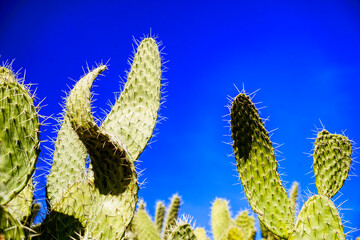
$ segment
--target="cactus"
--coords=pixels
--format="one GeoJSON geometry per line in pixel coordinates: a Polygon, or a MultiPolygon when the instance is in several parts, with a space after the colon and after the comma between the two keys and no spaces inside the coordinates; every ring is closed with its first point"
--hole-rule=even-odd
{"type": "Polygon", "coordinates": [[[47,193],[50,203],[50,213],[38,230],[43,233],[40,238],[49,239],[55,232],[60,233],[54,238],[63,239],[85,237],[99,239],[121,239],[133,217],[137,200],[138,185],[134,162],[135,162],[151,137],[158,115],[160,104],[161,72],[161,62],[157,44],[153,38],[145,38],[140,44],[134,58],[127,82],[121,95],[101,126],[96,125],[91,109],[91,97],[90,93],[94,80],[106,69],[106,65],[101,65],[91,71],[78,81],[67,98],[62,125],[56,142],[52,167],[47,184],[47,193]],[[88,154],[91,160],[89,169],[84,168],[88,154]]]}
{"type": "Polygon", "coordinates": [[[139,240],[149,240],[172,239],[168,238],[172,231],[176,228],[179,209],[181,201],[180,197],[176,194],[174,194],[171,199],[171,203],[166,210],[162,201],[158,201],[156,207],[155,222],[152,222],[150,215],[146,212],[144,203],[140,202],[132,224],[133,224],[134,233],[135,237],[139,240]],[[166,213],[166,219],[164,223],[164,221],[165,211],[166,213]]]}
{"type": "Polygon", "coordinates": [[[134,164],[150,139],[157,120],[161,94],[161,61],[157,43],[153,38],[145,38],[140,43],[132,64],[124,90],[101,126],[96,125],[91,109],[91,90],[94,80],[106,69],[106,65],[101,65],[89,72],[76,83],[66,100],[66,108],[56,142],[51,172],[48,178],[46,190],[49,205],[49,213],[43,223],[33,226],[29,233],[30,224],[38,210],[38,204],[31,210],[33,195],[32,176],[39,153],[39,123],[37,110],[33,103],[33,99],[28,90],[7,67],[0,67],[0,110],[2,111],[0,140],[1,146],[0,170],[2,178],[0,185],[0,236],[9,239],[22,239],[26,238],[41,239],[121,239],[134,216],[138,189],[137,175],[134,164]],[[86,158],[90,156],[90,167],[86,169],[86,158]]]}
{"type": "Polygon", "coordinates": [[[6,65],[0,68],[0,107],[1,115],[0,124],[1,128],[0,137],[0,174],[2,179],[0,185],[0,238],[11,239],[25,239],[26,234],[25,227],[30,225],[30,221],[33,219],[31,209],[33,201],[33,190],[31,178],[33,174],[40,150],[40,146],[39,133],[40,127],[38,111],[34,104],[34,96],[31,95],[28,87],[24,85],[23,80],[17,78],[11,69],[11,65],[6,65]]]}
{"type": "Polygon", "coordinates": [[[211,210],[211,222],[214,240],[231,240],[229,239],[238,240],[254,240],[256,232],[255,225],[255,218],[249,215],[248,211],[242,211],[232,220],[229,208],[229,203],[224,199],[218,198],[213,202],[211,210]]]}
{"type": "MultiPolygon", "coordinates": [[[[268,230],[275,235],[274,238],[293,239],[345,239],[341,219],[336,208],[330,199],[334,196],[341,187],[348,175],[351,162],[351,142],[344,136],[336,134],[331,134],[325,129],[319,132],[315,142],[314,161],[314,169],[317,187],[319,194],[308,199],[301,210],[295,224],[295,211],[297,191],[297,185],[294,186],[289,199],[277,173],[277,164],[272,144],[262,121],[256,109],[249,96],[242,92],[234,100],[231,107],[231,125],[234,151],[240,178],[251,207],[257,213],[264,233],[268,230]]],[[[272,239],[271,234],[265,234],[272,239]]]]}

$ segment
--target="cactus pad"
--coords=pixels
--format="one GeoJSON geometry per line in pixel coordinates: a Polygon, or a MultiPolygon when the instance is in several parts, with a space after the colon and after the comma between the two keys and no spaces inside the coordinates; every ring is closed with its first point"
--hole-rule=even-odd
{"type": "Polygon", "coordinates": [[[282,185],[277,170],[277,163],[275,159],[274,149],[267,132],[254,104],[246,94],[240,93],[234,100],[231,109],[231,125],[234,151],[240,178],[251,207],[258,214],[260,219],[270,231],[283,238],[287,238],[293,226],[293,214],[287,194],[285,189],[282,185]]]}
{"type": "Polygon", "coordinates": [[[25,86],[16,81],[12,72],[8,68],[0,67],[0,124],[1,128],[0,137],[0,174],[1,178],[0,185],[0,205],[5,205],[24,188],[31,177],[35,169],[35,165],[39,154],[39,127],[40,127],[37,110],[34,105],[33,100],[25,86]]]}
{"type": "Polygon", "coordinates": [[[325,196],[315,195],[307,200],[299,214],[295,228],[295,232],[289,237],[289,240],[303,240],[324,239],[345,240],[345,235],[343,230],[343,226],[337,209],[331,200],[325,196]]]}
{"type": "Polygon", "coordinates": [[[351,159],[352,149],[351,143],[348,138],[342,135],[338,134],[330,134],[327,130],[323,130],[318,133],[315,143],[315,150],[313,155],[314,163],[313,162],[316,182],[316,186],[319,194],[324,195],[331,198],[335,195],[342,186],[348,175],[351,163],[351,159]]]}
{"type": "Polygon", "coordinates": [[[161,72],[161,61],[157,43],[153,38],[145,38],[140,44],[136,53],[123,91],[102,125],[103,129],[108,132],[119,137],[120,140],[127,148],[132,160],[136,160],[147,144],[152,135],[157,120],[160,104],[161,72]]]}

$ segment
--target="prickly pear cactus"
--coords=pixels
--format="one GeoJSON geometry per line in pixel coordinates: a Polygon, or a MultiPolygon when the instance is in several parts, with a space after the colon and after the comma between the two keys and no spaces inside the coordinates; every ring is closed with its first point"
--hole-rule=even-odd
{"type": "Polygon", "coordinates": [[[33,98],[29,90],[17,76],[11,71],[11,65],[0,67],[0,109],[1,113],[0,126],[0,175],[2,179],[0,182],[0,238],[7,239],[25,239],[26,233],[24,229],[25,225],[29,226],[32,219],[31,210],[33,195],[33,188],[31,179],[40,151],[39,131],[40,127],[38,112],[34,104],[33,98]]]}
{"type": "Polygon", "coordinates": [[[51,211],[44,223],[38,230],[43,233],[40,238],[45,239],[51,239],[53,232],[57,232],[56,239],[81,238],[92,239],[121,239],[130,223],[133,217],[137,200],[138,184],[134,163],[150,139],[157,120],[160,103],[161,73],[161,61],[157,44],[153,38],[145,38],[139,45],[123,91],[102,125],[97,125],[92,114],[91,101],[91,90],[94,80],[106,69],[106,65],[101,65],[91,71],[78,81],[67,98],[66,109],[56,143],[52,169],[47,181],[47,194],[50,201],[51,211]],[[90,168],[86,170],[85,163],[88,155],[91,161],[90,168]]]}
{"type": "Polygon", "coordinates": [[[244,93],[240,93],[234,100],[231,109],[231,124],[233,144],[239,175],[247,197],[254,212],[258,214],[259,218],[270,231],[283,238],[288,238],[293,226],[293,211],[285,189],[282,185],[277,170],[277,164],[273,147],[268,134],[254,104],[249,97],[244,93]]]}
{"type": "Polygon", "coordinates": [[[289,197],[281,184],[277,170],[277,164],[271,142],[257,111],[249,96],[242,92],[234,99],[231,109],[231,125],[234,150],[240,177],[246,195],[252,208],[258,215],[264,239],[334,239],[345,239],[342,222],[338,212],[331,199],[342,186],[348,175],[351,162],[352,145],[347,137],[337,134],[331,134],[325,129],[319,132],[315,142],[314,161],[313,165],[315,174],[316,184],[319,194],[309,198],[301,210],[295,224],[295,211],[298,192],[298,184],[294,184],[289,197]]]}
{"type": "Polygon", "coordinates": [[[352,149],[351,143],[348,138],[342,135],[338,134],[332,134],[324,129],[318,133],[315,143],[315,150],[313,156],[314,162],[313,162],[316,184],[319,195],[324,195],[331,198],[335,195],[342,186],[348,175],[351,163],[351,159],[352,149]]]}
{"type": "Polygon", "coordinates": [[[140,201],[139,205],[132,223],[133,227],[134,234],[138,240],[149,240],[172,239],[168,237],[170,236],[172,230],[176,227],[177,223],[178,214],[181,201],[180,197],[176,194],[174,194],[171,199],[171,202],[167,209],[162,201],[158,201],[156,206],[156,210],[154,222],[152,222],[150,215],[146,211],[144,202],[140,201]],[[165,216],[166,212],[166,219],[164,222],[165,216]]]}
{"type": "Polygon", "coordinates": [[[40,124],[37,110],[34,104],[33,99],[26,86],[17,81],[11,70],[5,67],[0,67],[0,107],[1,115],[0,124],[1,128],[0,135],[0,141],[1,145],[0,152],[0,174],[2,179],[0,182],[0,205],[4,206],[20,192],[26,186],[34,171],[36,162],[39,154],[39,132],[40,124]]]}

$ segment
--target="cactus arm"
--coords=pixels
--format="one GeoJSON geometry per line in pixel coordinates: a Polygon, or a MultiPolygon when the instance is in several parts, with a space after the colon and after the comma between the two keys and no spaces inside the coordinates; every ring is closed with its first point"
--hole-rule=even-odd
{"type": "Polygon", "coordinates": [[[211,223],[214,240],[222,240],[224,236],[225,237],[229,230],[232,224],[232,220],[230,214],[229,208],[228,201],[220,198],[216,199],[212,205],[211,212],[211,223]]]}
{"type": "Polygon", "coordinates": [[[155,222],[155,225],[158,232],[161,233],[164,221],[165,215],[165,208],[166,210],[164,203],[162,201],[158,201],[156,204],[155,222]]]}
{"type": "Polygon", "coordinates": [[[103,130],[119,137],[120,141],[127,146],[131,159],[136,160],[147,144],[152,135],[157,120],[160,103],[161,73],[161,61],[158,47],[154,39],[150,38],[145,38],[140,44],[136,53],[123,91],[102,125],[103,130]]]}
{"type": "Polygon", "coordinates": [[[5,205],[23,189],[34,172],[36,163],[39,153],[39,127],[40,127],[37,110],[34,105],[33,100],[25,86],[19,83],[15,78],[13,73],[8,69],[4,67],[0,67],[0,124],[1,128],[0,135],[0,174],[1,178],[0,185],[0,205],[5,205]]]}
{"type": "Polygon", "coordinates": [[[270,231],[283,238],[287,238],[293,226],[293,215],[289,200],[285,189],[282,185],[277,170],[277,163],[275,159],[274,149],[269,137],[254,105],[248,96],[241,92],[234,100],[231,109],[231,125],[233,142],[233,146],[240,178],[251,207],[258,214],[260,219],[270,231]]]}
{"type": "Polygon", "coordinates": [[[343,226],[337,209],[331,200],[325,196],[315,195],[308,199],[301,210],[298,217],[294,232],[289,238],[289,240],[303,240],[324,239],[345,240],[345,235],[343,230],[343,226]]]}
{"type": "Polygon", "coordinates": [[[315,150],[313,156],[314,162],[313,162],[315,177],[316,186],[319,194],[324,195],[331,198],[335,195],[342,186],[347,177],[350,168],[351,162],[352,147],[350,142],[347,137],[337,134],[330,134],[327,130],[323,130],[318,133],[315,143],[315,150]]]}
{"type": "Polygon", "coordinates": [[[145,210],[146,209],[138,209],[133,220],[133,224],[135,229],[135,233],[138,240],[159,240],[161,239],[160,234],[157,229],[153,222],[152,222],[150,217],[145,210]]]}

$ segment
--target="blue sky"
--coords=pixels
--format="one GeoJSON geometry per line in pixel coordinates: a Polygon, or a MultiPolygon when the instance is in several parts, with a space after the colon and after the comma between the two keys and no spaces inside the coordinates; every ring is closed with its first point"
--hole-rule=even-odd
{"type": "MultiPolygon", "coordinates": [[[[139,180],[146,182],[138,194],[147,202],[148,210],[153,214],[156,199],[167,200],[174,192],[182,196],[181,212],[191,215],[198,225],[210,229],[210,203],[217,197],[229,199],[233,213],[249,207],[238,178],[231,146],[223,142],[230,142],[227,103],[227,96],[236,97],[237,91],[236,86],[249,92],[258,91],[254,100],[262,108],[260,117],[271,119],[266,124],[267,131],[277,129],[270,139],[280,145],[280,172],[288,190],[295,179],[300,183],[302,196],[305,201],[308,191],[316,193],[312,169],[312,158],[306,154],[311,152],[315,127],[321,128],[321,121],[329,131],[339,133],[345,130],[350,139],[360,143],[360,97],[359,90],[360,68],[360,3],[356,1],[290,1],[174,1],[3,1],[0,10],[0,61],[16,59],[13,65],[14,70],[26,71],[26,82],[36,83],[38,99],[45,99],[40,114],[57,116],[61,111],[60,102],[73,82],[69,78],[77,80],[83,75],[82,67],[109,60],[109,70],[97,81],[95,106],[99,117],[109,100],[114,101],[113,93],[119,91],[120,77],[124,78],[126,70],[130,69],[127,61],[133,50],[133,36],[137,39],[151,32],[163,42],[167,71],[163,75],[167,80],[167,99],[162,108],[160,114],[168,119],[157,127],[155,140],[140,157],[139,169],[145,170],[139,180]]],[[[360,177],[349,177],[341,191],[342,195],[336,195],[336,205],[341,204],[344,224],[350,228],[360,227],[360,177]]],[[[43,128],[42,140],[56,137],[53,126],[55,121],[48,119],[49,126],[43,128]]],[[[359,164],[353,163],[352,175],[359,175],[359,164]]],[[[49,142],[42,145],[53,148],[49,142]]]]}

